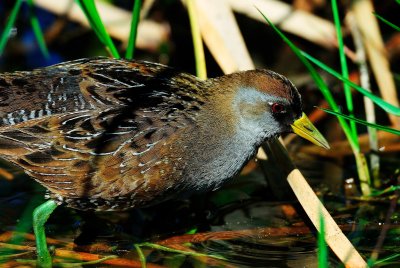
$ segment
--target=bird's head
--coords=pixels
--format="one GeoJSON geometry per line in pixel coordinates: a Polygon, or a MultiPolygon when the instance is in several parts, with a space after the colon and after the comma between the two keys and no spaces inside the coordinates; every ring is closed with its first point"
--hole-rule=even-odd
{"type": "Polygon", "coordinates": [[[250,71],[240,72],[229,75],[223,77],[221,87],[231,89],[232,97],[229,101],[232,105],[232,111],[237,122],[237,126],[248,133],[259,136],[264,140],[288,132],[294,132],[304,138],[316,144],[325,148],[329,148],[328,143],[322,135],[309,120],[302,110],[301,96],[296,88],[287,78],[272,71],[266,70],[252,70],[250,71]]]}

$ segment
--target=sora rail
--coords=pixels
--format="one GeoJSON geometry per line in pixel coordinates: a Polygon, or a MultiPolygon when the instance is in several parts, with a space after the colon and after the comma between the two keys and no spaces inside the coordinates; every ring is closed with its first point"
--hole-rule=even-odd
{"type": "MultiPolygon", "coordinates": [[[[202,81],[192,75],[175,71],[171,68],[154,63],[103,58],[93,58],[73,61],[27,72],[0,73],[0,156],[22,168],[25,172],[47,188],[49,198],[58,204],[63,203],[73,208],[85,210],[120,210],[153,205],[171,198],[185,196],[193,192],[213,190],[221,186],[223,182],[237,174],[248,160],[253,156],[262,142],[292,130],[304,137],[324,147],[329,145],[302,113],[300,95],[292,83],[283,76],[269,70],[255,70],[236,73],[202,81]]],[[[47,218],[38,212],[37,221],[44,223],[47,218]]]]}

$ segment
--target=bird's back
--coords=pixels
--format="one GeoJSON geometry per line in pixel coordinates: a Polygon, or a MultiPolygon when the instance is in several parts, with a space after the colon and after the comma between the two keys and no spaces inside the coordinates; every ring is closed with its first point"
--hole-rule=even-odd
{"type": "Polygon", "coordinates": [[[79,88],[80,75],[71,68],[57,68],[55,69],[45,68],[27,72],[22,72],[4,73],[0,74],[0,126],[4,127],[17,124],[31,120],[54,114],[90,109],[91,105],[85,100],[79,88]]]}

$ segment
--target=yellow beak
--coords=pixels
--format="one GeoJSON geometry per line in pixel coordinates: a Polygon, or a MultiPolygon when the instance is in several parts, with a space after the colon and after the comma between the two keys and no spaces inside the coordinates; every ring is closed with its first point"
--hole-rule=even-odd
{"type": "Polygon", "coordinates": [[[291,126],[294,132],[295,133],[300,136],[312,142],[313,143],[326,149],[330,149],[330,147],[328,143],[324,137],[323,136],[312,123],[305,114],[304,112],[301,117],[302,118],[297,119],[291,126]]]}

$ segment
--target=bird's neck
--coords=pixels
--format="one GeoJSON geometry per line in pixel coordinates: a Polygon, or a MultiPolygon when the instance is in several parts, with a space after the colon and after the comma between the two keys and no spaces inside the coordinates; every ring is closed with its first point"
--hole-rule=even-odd
{"type": "Polygon", "coordinates": [[[189,183],[188,187],[200,191],[208,191],[217,189],[225,182],[237,174],[247,162],[247,161],[253,157],[262,140],[255,140],[253,136],[247,136],[242,133],[235,132],[231,124],[226,121],[222,118],[216,118],[210,122],[203,128],[204,124],[200,124],[198,128],[190,134],[192,143],[188,146],[191,150],[188,156],[192,159],[191,164],[185,168],[185,181],[189,183]],[[199,178],[193,181],[189,178],[199,178]]]}

